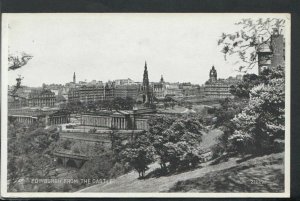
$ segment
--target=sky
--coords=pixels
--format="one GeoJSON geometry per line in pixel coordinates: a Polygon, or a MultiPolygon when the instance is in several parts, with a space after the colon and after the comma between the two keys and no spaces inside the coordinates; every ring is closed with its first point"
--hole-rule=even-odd
{"type": "Polygon", "coordinates": [[[7,38],[10,53],[25,52],[34,56],[24,67],[17,70],[8,72],[8,85],[15,84],[15,79],[20,75],[24,78],[22,84],[29,86],[40,86],[44,83],[49,84],[53,83],[64,84],[72,81],[74,71],[77,81],[85,81],[100,80],[104,82],[110,80],[131,78],[135,81],[142,81],[145,61],[147,61],[149,78],[150,82],[158,82],[162,74],[166,82],[189,82],[202,85],[209,78],[209,71],[214,64],[220,78],[225,78],[239,74],[233,66],[233,60],[225,60],[217,42],[222,33],[231,33],[239,28],[234,23],[245,17],[250,17],[243,14],[111,14],[101,14],[8,14],[4,16],[8,32],[7,38]]]}

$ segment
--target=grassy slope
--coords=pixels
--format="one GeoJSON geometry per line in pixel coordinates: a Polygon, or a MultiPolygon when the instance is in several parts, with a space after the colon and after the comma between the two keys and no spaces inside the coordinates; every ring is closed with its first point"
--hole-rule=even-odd
{"type": "MultiPolygon", "coordinates": [[[[142,180],[138,179],[138,174],[134,171],[119,177],[106,184],[95,185],[81,190],[81,192],[156,192],[181,191],[185,192],[189,191],[198,192],[234,192],[232,191],[248,192],[273,191],[271,190],[279,191],[283,190],[283,153],[279,154],[274,154],[267,156],[251,159],[241,163],[237,163],[236,159],[230,159],[226,162],[214,165],[210,165],[210,162],[204,163],[198,168],[190,171],[168,176],[164,176],[156,178],[150,178],[142,180]],[[259,181],[263,181],[263,184],[251,184],[251,180],[255,180],[259,181]]],[[[211,130],[208,134],[204,135],[202,145],[208,147],[213,145],[215,137],[222,133],[218,130],[211,130]]],[[[160,166],[157,164],[152,164],[147,172],[150,173],[160,166]]]]}
{"type": "MultiPolygon", "coordinates": [[[[97,185],[81,190],[81,192],[165,192],[169,191],[173,192],[177,192],[181,191],[186,192],[188,191],[193,192],[279,192],[283,191],[283,153],[279,153],[252,159],[238,164],[235,159],[215,165],[203,164],[204,167],[187,172],[174,175],[142,180],[137,179],[137,172],[131,172],[116,179],[107,184],[101,185],[97,185]],[[251,181],[256,179],[263,184],[251,184],[251,181]]],[[[153,170],[159,166],[157,164],[153,164],[150,169],[153,170]]]]}
{"type": "Polygon", "coordinates": [[[278,154],[272,154],[267,156],[256,158],[249,160],[230,168],[226,169],[222,171],[215,171],[207,174],[203,176],[183,181],[178,182],[168,191],[173,192],[284,192],[284,178],[283,157],[283,153],[278,154]]]}

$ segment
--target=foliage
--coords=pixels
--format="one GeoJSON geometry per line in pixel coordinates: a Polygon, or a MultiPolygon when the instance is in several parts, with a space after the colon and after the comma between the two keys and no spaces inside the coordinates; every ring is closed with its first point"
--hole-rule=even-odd
{"type": "Polygon", "coordinates": [[[64,108],[62,109],[65,109],[70,112],[73,113],[80,113],[82,111],[83,105],[80,101],[76,101],[78,102],[69,102],[63,106],[64,108]]]}
{"type": "Polygon", "coordinates": [[[59,148],[67,150],[71,150],[72,145],[74,144],[71,140],[67,139],[61,139],[58,143],[58,147],[56,148],[60,149],[59,148]]]}
{"type": "Polygon", "coordinates": [[[231,142],[234,149],[238,151],[255,154],[278,151],[278,145],[284,141],[284,137],[285,129],[284,125],[285,119],[285,114],[284,110],[285,106],[285,96],[284,79],[280,78],[274,78],[267,84],[262,84],[255,87],[251,90],[251,97],[248,106],[238,115],[232,120],[237,129],[229,139],[231,142]]]}
{"type": "Polygon", "coordinates": [[[273,18],[268,18],[264,19],[260,18],[256,20],[250,19],[243,19],[235,24],[239,26],[240,30],[234,33],[222,33],[221,37],[219,38],[218,43],[222,48],[221,52],[224,53],[225,60],[229,56],[234,58],[238,57],[240,59],[234,63],[239,66],[238,70],[241,72],[247,72],[247,70],[252,69],[257,63],[257,53],[262,46],[267,45],[270,41],[271,36],[273,29],[277,29],[281,32],[285,25],[285,20],[281,19],[273,18]]]}
{"type": "Polygon", "coordinates": [[[220,107],[218,108],[216,108],[212,111],[213,113],[217,118],[215,124],[217,127],[225,125],[237,114],[242,111],[242,110],[246,105],[249,102],[247,101],[249,100],[236,97],[235,99],[231,99],[227,98],[223,100],[220,100],[220,107]]]}
{"type": "Polygon", "coordinates": [[[219,143],[213,149],[214,157],[222,156],[224,154],[234,153],[247,154],[262,154],[279,151],[283,150],[284,144],[284,117],[285,99],[284,68],[280,66],[264,71],[253,84],[253,88],[249,88],[249,99],[243,99],[246,100],[246,104],[237,103],[240,109],[232,114],[228,113],[228,103],[222,105],[221,109],[215,114],[219,114],[217,125],[221,127],[224,133],[219,139],[219,143]]]}
{"type": "Polygon", "coordinates": [[[126,164],[122,163],[116,162],[113,167],[110,171],[110,176],[111,178],[115,178],[126,173],[130,170],[129,164],[125,163],[126,164]]]}
{"type": "Polygon", "coordinates": [[[110,172],[114,165],[113,161],[111,159],[113,154],[111,151],[107,151],[103,153],[104,154],[94,156],[93,158],[85,163],[80,170],[78,174],[78,178],[83,179],[99,178],[100,179],[110,179],[110,172]]]}
{"type": "Polygon", "coordinates": [[[166,164],[169,163],[169,168],[172,170],[183,167],[188,167],[196,163],[198,153],[202,135],[201,131],[203,127],[198,117],[192,115],[177,117],[159,116],[152,119],[149,123],[150,127],[149,134],[149,138],[155,150],[155,153],[158,155],[160,164],[163,169],[166,169],[166,164]]]}
{"type": "Polygon", "coordinates": [[[14,191],[19,187],[18,183],[22,178],[25,182],[30,178],[40,178],[47,177],[52,169],[54,168],[54,163],[51,154],[54,149],[57,142],[58,136],[57,138],[58,133],[55,129],[51,130],[44,129],[39,127],[38,123],[34,124],[29,127],[25,127],[23,124],[13,123],[8,125],[9,126],[8,133],[8,191],[14,191]]]}
{"type": "Polygon", "coordinates": [[[242,82],[241,82],[236,85],[232,85],[230,88],[230,93],[237,97],[242,98],[249,98],[250,90],[256,85],[260,83],[261,83],[261,76],[259,76],[255,74],[245,74],[243,77],[243,78],[242,82]]]}
{"type": "Polygon", "coordinates": [[[17,52],[13,53],[10,53],[8,56],[8,66],[9,64],[8,70],[15,70],[22,67],[27,64],[29,60],[33,58],[33,56],[27,53],[23,52],[17,52]]]}
{"type": "Polygon", "coordinates": [[[122,157],[124,162],[128,162],[128,164],[136,170],[139,174],[139,176],[143,178],[145,174],[145,172],[148,168],[148,166],[152,161],[153,163],[153,148],[154,147],[150,146],[150,142],[145,133],[143,134],[139,134],[137,138],[134,143],[130,145],[130,147],[125,148],[122,152],[122,157]]]}
{"type": "Polygon", "coordinates": [[[260,84],[253,87],[250,92],[250,98],[248,103],[239,114],[232,118],[230,122],[226,122],[223,126],[224,133],[221,139],[219,139],[220,143],[220,147],[215,147],[215,151],[216,155],[220,155],[221,153],[228,152],[244,154],[252,154],[256,155],[275,152],[283,150],[284,144],[285,122],[285,95],[284,72],[284,68],[280,66],[273,68],[269,72],[265,74],[260,84]]]}
{"type": "Polygon", "coordinates": [[[113,110],[111,109],[120,110],[128,110],[132,109],[135,103],[135,100],[130,97],[123,98],[119,97],[117,97],[112,100],[101,100],[94,102],[88,102],[86,103],[78,101],[76,102],[70,102],[65,105],[64,108],[73,113],[89,112],[93,111],[106,109],[107,110],[113,110]]]}
{"type": "Polygon", "coordinates": [[[241,82],[235,86],[231,86],[230,91],[233,95],[239,98],[250,98],[250,92],[253,87],[258,85],[262,83],[267,84],[269,83],[269,80],[276,78],[283,78],[283,76],[278,70],[279,68],[283,68],[282,67],[278,67],[272,70],[268,69],[264,69],[260,75],[252,74],[245,74],[243,77],[243,78],[242,82],[241,82]]]}
{"type": "Polygon", "coordinates": [[[129,110],[133,108],[135,101],[130,97],[126,97],[125,99],[123,98],[118,97],[114,99],[112,103],[113,104],[113,108],[117,110],[129,110]]]}

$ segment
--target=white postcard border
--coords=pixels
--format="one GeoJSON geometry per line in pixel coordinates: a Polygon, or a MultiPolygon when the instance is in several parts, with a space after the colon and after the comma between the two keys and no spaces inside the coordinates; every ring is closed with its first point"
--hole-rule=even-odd
{"type": "MultiPolygon", "coordinates": [[[[291,36],[291,15],[288,13],[204,13],[191,13],[194,15],[241,15],[244,17],[258,16],[281,17],[287,18],[285,32],[286,40],[285,63],[286,61],[285,74],[285,115],[285,154],[284,159],[285,167],[284,169],[285,173],[284,177],[285,189],[283,193],[116,193],[104,193],[74,192],[59,193],[55,192],[40,193],[36,192],[7,192],[7,115],[7,94],[8,86],[7,77],[8,71],[6,70],[8,65],[8,25],[7,21],[9,16],[15,14],[3,14],[2,16],[2,45],[1,49],[2,53],[1,86],[1,197],[8,198],[85,198],[107,198],[116,197],[124,198],[126,197],[131,198],[146,197],[150,198],[159,197],[187,197],[191,198],[230,197],[235,198],[246,197],[250,198],[251,197],[255,198],[259,197],[270,198],[281,197],[283,198],[290,197],[290,121],[291,115],[290,111],[291,101],[291,36]]],[[[129,13],[116,13],[112,14],[106,13],[100,13],[103,15],[130,15],[129,13]]],[[[74,15],[92,15],[97,13],[77,13],[74,15]]],[[[48,13],[48,15],[54,15],[57,13],[48,13]]],[[[132,13],[131,15],[141,15],[137,13],[132,13]]],[[[170,15],[170,13],[163,13],[166,15],[170,15]]],[[[180,13],[175,13],[175,15],[181,15],[180,13]]],[[[65,15],[75,14],[73,13],[69,13],[65,15]]],[[[15,15],[19,15],[23,13],[18,13],[15,15]]],[[[155,13],[148,15],[157,15],[155,13]]],[[[182,15],[187,15],[189,13],[185,13],[182,15]]],[[[47,14],[43,13],[41,14],[45,15],[47,14]]]]}

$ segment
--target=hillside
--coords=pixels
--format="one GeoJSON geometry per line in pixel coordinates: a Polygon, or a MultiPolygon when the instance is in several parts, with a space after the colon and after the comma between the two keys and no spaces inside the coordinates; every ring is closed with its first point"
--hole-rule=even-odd
{"type": "Polygon", "coordinates": [[[255,158],[235,166],[219,171],[214,171],[210,173],[204,175],[204,176],[177,182],[168,192],[284,192],[284,177],[283,158],[283,154],[272,154],[272,155],[261,157],[255,158]]]}
{"type": "MultiPolygon", "coordinates": [[[[210,162],[200,164],[203,166],[194,170],[174,175],[158,177],[159,178],[138,179],[138,174],[135,172],[131,172],[125,175],[121,176],[107,184],[100,184],[83,189],[79,192],[170,192],[180,192],[233,192],[279,192],[283,191],[283,171],[284,173],[283,163],[284,153],[279,153],[255,158],[239,163],[237,158],[230,159],[226,162],[214,165],[210,165],[210,162]],[[254,184],[251,180],[255,180],[254,184]]],[[[152,164],[148,173],[159,167],[158,164],[152,164]]]]}

